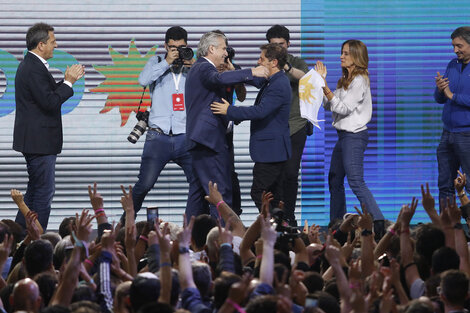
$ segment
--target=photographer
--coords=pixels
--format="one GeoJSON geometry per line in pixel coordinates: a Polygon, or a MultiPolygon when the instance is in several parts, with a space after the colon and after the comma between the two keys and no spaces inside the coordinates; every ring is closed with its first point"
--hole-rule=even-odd
{"type": "Polygon", "coordinates": [[[185,146],[186,140],[185,132],[186,126],[186,105],[184,99],[184,89],[187,72],[194,61],[191,50],[187,47],[187,32],[181,27],[175,26],[168,29],[165,36],[165,45],[166,54],[163,60],[156,56],[150,58],[139,77],[139,83],[143,86],[149,86],[152,103],[148,124],[148,130],[142,156],[141,164],[137,182],[134,187],[132,194],[135,213],[139,211],[146,196],[157,180],[162,170],[168,162],[173,161],[183,169],[189,183],[193,178],[192,169],[192,159],[185,146]]]}

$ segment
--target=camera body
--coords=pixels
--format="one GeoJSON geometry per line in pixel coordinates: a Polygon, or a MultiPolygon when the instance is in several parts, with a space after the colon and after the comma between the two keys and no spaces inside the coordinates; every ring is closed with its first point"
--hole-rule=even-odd
{"type": "Polygon", "coordinates": [[[150,112],[149,111],[141,112],[143,111],[138,111],[136,115],[136,117],[138,121],[131,132],[127,138],[129,142],[133,143],[134,144],[138,141],[141,135],[144,134],[148,125],[148,121],[150,112]]]}
{"type": "Polygon", "coordinates": [[[271,214],[272,216],[271,221],[274,226],[275,224],[275,230],[278,234],[278,238],[276,242],[275,248],[284,252],[288,252],[293,245],[296,238],[300,237],[300,233],[297,227],[290,226],[284,216],[284,211],[278,208],[273,209],[271,214]]]}
{"type": "Polygon", "coordinates": [[[192,49],[188,47],[177,47],[178,54],[179,54],[178,58],[174,60],[173,64],[178,65],[183,65],[185,60],[186,61],[193,59],[194,53],[192,49]]]}
{"type": "Polygon", "coordinates": [[[233,47],[229,46],[228,45],[226,49],[227,53],[227,57],[225,59],[226,64],[229,59],[233,64],[233,59],[235,56],[235,51],[233,47]]]}

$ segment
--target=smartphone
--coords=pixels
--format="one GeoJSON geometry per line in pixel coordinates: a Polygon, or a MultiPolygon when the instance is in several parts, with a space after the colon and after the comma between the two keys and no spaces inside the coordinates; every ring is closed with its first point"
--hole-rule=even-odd
{"type": "Polygon", "coordinates": [[[306,300],[305,304],[305,308],[317,308],[318,306],[318,299],[311,298],[307,297],[306,300]]]}
{"type": "Polygon", "coordinates": [[[390,267],[390,261],[386,253],[385,253],[378,258],[379,263],[383,264],[381,265],[385,267],[390,267]]]}
{"type": "Polygon", "coordinates": [[[148,207],[147,210],[147,221],[154,222],[156,218],[160,217],[159,216],[158,211],[158,207],[148,207]]]}

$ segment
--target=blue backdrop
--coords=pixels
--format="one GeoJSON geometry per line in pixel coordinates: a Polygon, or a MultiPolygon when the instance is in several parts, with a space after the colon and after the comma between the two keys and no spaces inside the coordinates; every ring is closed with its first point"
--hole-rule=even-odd
{"type": "MultiPolygon", "coordinates": [[[[410,202],[413,195],[421,198],[420,185],[429,181],[433,194],[437,199],[437,162],[435,153],[442,128],[440,117],[442,107],[433,100],[434,80],[437,71],[444,72],[447,64],[454,56],[449,34],[457,27],[469,24],[470,1],[448,1],[444,3],[436,1],[379,1],[303,0],[302,5],[302,56],[308,60],[310,68],[318,60],[322,60],[328,68],[328,85],[335,86],[341,72],[339,56],[342,42],[348,39],[359,39],[368,46],[370,62],[369,66],[374,109],[372,120],[369,124],[370,141],[365,157],[365,179],[387,219],[395,220],[402,204],[410,202]]],[[[331,113],[321,111],[320,118],[325,118],[324,129],[315,132],[308,140],[303,158],[302,179],[302,219],[310,219],[325,225],[329,222],[329,212],[324,208],[329,206],[328,177],[329,164],[333,147],[336,141],[336,133],[331,124],[331,113]]],[[[348,212],[354,211],[353,205],[360,205],[346,183],[348,212]]],[[[420,203],[413,223],[429,221],[420,203]]]]}

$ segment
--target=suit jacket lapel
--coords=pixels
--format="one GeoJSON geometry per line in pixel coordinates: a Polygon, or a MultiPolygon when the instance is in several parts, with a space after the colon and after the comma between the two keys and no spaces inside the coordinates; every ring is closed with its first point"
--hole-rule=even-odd
{"type": "Polygon", "coordinates": [[[281,72],[279,72],[268,78],[268,79],[262,86],[256,98],[254,105],[257,105],[261,99],[264,92],[266,88],[267,87],[278,78],[281,72]]]}
{"type": "Polygon", "coordinates": [[[265,82],[260,89],[255,101],[254,105],[258,105],[261,99],[266,87],[269,85],[269,80],[265,82]]]}
{"type": "Polygon", "coordinates": [[[57,83],[50,72],[49,71],[40,59],[34,55],[28,52],[27,53],[25,56],[25,58],[30,58],[38,68],[41,68],[48,76],[51,83],[54,87],[54,89],[56,88],[57,84],[57,83]]]}

